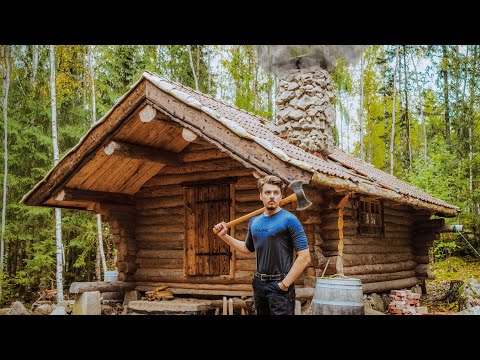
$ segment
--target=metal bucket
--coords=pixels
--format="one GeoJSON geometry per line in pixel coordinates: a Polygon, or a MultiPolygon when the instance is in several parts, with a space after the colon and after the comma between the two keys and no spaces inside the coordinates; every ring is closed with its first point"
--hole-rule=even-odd
{"type": "Polygon", "coordinates": [[[104,281],[107,282],[117,281],[118,276],[118,272],[117,270],[113,270],[111,271],[106,271],[104,277],[104,281]]]}
{"type": "Polygon", "coordinates": [[[313,304],[313,315],[364,315],[364,308],[362,284],[360,279],[344,277],[338,277],[338,274],[331,278],[317,278],[314,296],[312,300],[313,304]]]}

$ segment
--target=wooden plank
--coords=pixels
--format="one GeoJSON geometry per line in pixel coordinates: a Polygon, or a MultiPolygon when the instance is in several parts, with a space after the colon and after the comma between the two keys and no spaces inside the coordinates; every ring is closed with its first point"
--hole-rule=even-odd
{"type": "Polygon", "coordinates": [[[118,203],[127,204],[132,204],[136,201],[133,196],[121,193],[107,192],[96,191],[79,189],[65,188],[56,195],[56,200],[61,201],[66,200],[100,202],[118,203]]]}
{"type": "Polygon", "coordinates": [[[184,232],[180,232],[174,233],[170,232],[172,233],[164,233],[142,234],[135,234],[136,240],[144,242],[165,242],[180,241],[184,241],[185,237],[185,236],[184,232]]]}
{"type": "Polygon", "coordinates": [[[83,182],[78,185],[78,188],[85,189],[90,189],[94,183],[96,183],[98,180],[105,181],[103,180],[108,172],[112,169],[120,169],[122,168],[115,165],[120,164],[124,161],[122,159],[112,158],[108,158],[102,165],[101,167],[92,171],[89,175],[83,182]]]}
{"type": "Polygon", "coordinates": [[[206,283],[229,284],[251,284],[253,275],[253,272],[249,271],[237,271],[234,278],[232,280],[229,275],[209,276],[184,276],[182,269],[150,269],[146,268],[144,269],[138,269],[135,274],[135,280],[138,281],[167,282],[196,283],[206,283]]]}
{"type": "Polygon", "coordinates": [[[77,188],[94,172],[98,169],[102,168],[103,164],[110,158],[100,149],[92,158],[91,160],[82,167],[80,169],[68,182],[65,186],[72,188],[77,188]]]}
{"type": "Polygon", "coordinates": [[[161,175],[171,175],[186,174],[207,172],[220,171],[220,170],[227,171],[234,171],[244,169],[243,165],[229,158],[225,158],[221,159],[217,159],[197,162],[188,163],[188,166],[183,164],[176,166],[166,166],[162,171],[161,175]]]}
{"type": "Polygon", "coordinates": [[[179,194],[177,195],[161,197],[157,197],[138,199],[136,203],[137,210],[142,211],[147,209],[160,208],[166,208],[179,207],[184,205],[184,200],[183,195],[179,194]]]}
{"type": "Polygon", "coordinates": [[[124,158],[140,160],[169,165],[178,166],[181,164],[176,153],[171,152],[153,147],[149,146],[130,144],[130,143],[115,141],[110,141],[104,148],[105,155],[124,158]]]}
{"type": "Polygon", "coordinates": [[[160,164],[152,163],[146,163],[139,166],[137,170],[131,175],[129,175],[129,179],[125,183],[119,190],[120,192],[124,192],[132,194],[135,194],[145,183],[147,181],[157,174],[161,170],[164,165],[160,164]]]}
{"type": "Polygon", "coordinates": [[[147,233],[154,234],[161,234],[174,232],[179,233],[183,233],[184,231],[184,224],[180,223],[181,224],[174,224],[154,225],[148,226],[150,225],[137,226],[136,229],[136,234],[143,234],[147,233]]]}

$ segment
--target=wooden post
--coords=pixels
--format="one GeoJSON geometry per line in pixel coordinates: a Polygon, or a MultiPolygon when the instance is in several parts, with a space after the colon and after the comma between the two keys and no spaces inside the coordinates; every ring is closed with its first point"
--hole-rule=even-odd
{"type": "Polygon", "coordinates": [[[234,299],[230,298],[228,304],[229,315],[233,315],[233,300],[234,299]]]}
{"type": "Polygon", "coordinates": [[[223,298],[223,310],[222,315],[227,315],[227,299],[225,295],[223,298]]]}

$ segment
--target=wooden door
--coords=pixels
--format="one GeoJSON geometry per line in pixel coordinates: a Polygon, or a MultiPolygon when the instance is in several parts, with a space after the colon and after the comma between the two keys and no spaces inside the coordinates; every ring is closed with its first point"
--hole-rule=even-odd
{"type": "Polygon", "coordinates": [[[228,275],[230,271],[230,261],[231,255],[230,248],[226,243],[213,233],[212,229],[214,225],[222,221],[226,222],[230,221],[230,209],[231,201],[229,184],[220,184],[216,185],[208,185],[184,187],[185,193],[185,222],[186,226],[185,243],[185,271],[186,275],[228,275]]]}

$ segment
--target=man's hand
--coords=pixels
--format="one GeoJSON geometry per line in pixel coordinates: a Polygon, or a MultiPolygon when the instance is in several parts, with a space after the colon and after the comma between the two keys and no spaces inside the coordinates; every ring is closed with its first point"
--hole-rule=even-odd
{"type": "Polygon", "coordinates": [[[228,229],[225,222],[222,222],[217,224],[213,227],[218,231],[217,234],[222,240],[227,233],[228,229]]]}

